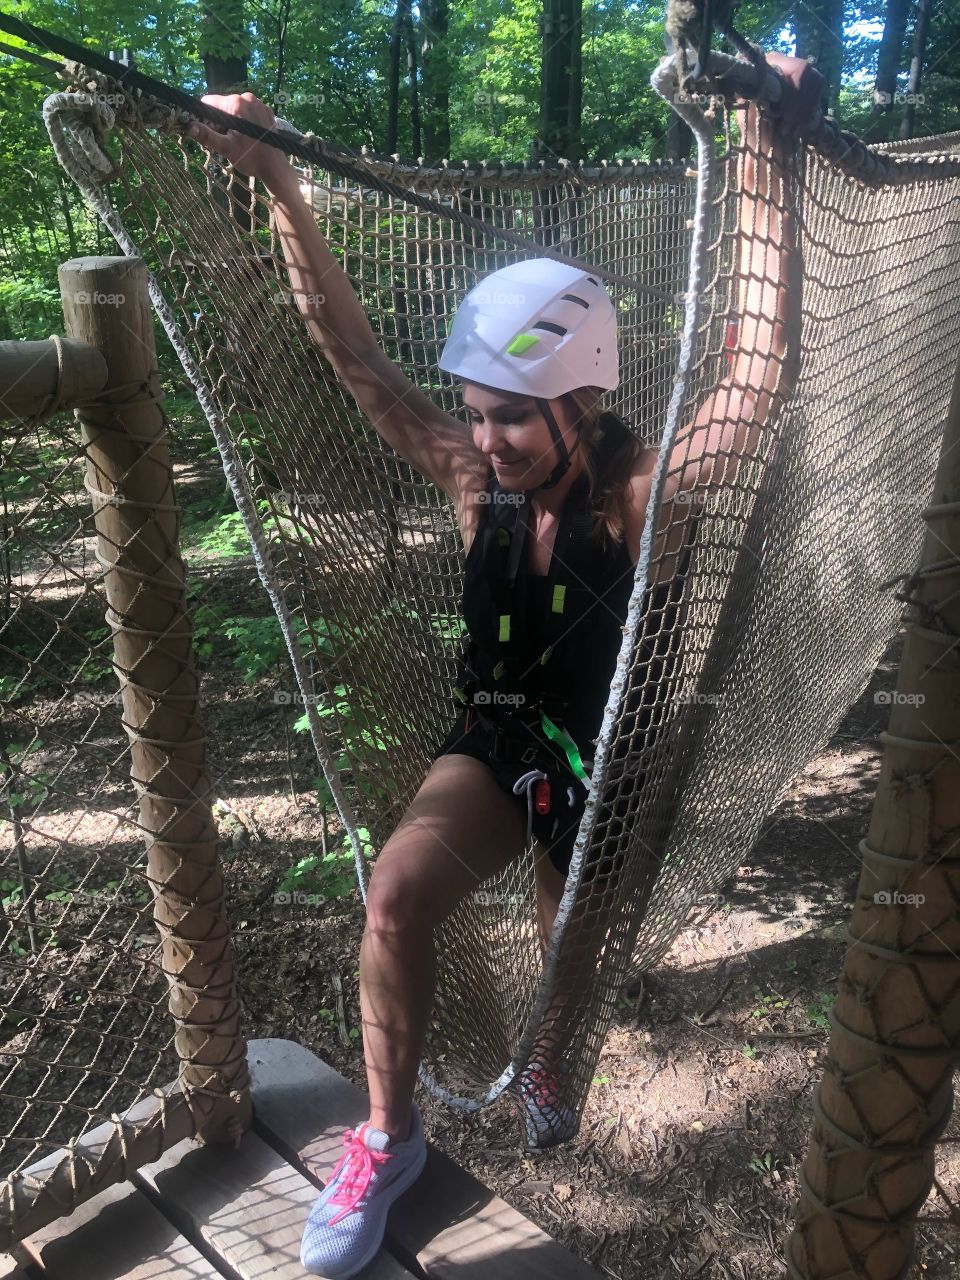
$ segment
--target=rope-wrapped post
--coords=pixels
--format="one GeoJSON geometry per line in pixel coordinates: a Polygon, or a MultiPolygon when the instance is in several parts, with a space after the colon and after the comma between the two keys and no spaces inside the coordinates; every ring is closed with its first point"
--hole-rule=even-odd
{"type": "Polygon", "coordinates": [[[106,364],[100,352],[90,346],[56,336],[43,341],[0,341],[0,420],[46,417],[93,396],[103,388],[107,375],[106,364]]]}
{"type": "Polygon", "coordinates": [[[169,1007],[175,1020],[180,1089],[193,1114],[198,1138],[208,1142],[237,1140],[251,1122],[248,1069],[235,984],[233,952],[225,909],[203,729],[186,596],[185,568],[179,551],[180,511],[174,497],[169,440],[157,367],[146,267],[138,257],[76,258],[60,266],[59,278],[68,335],[99,348],[110,370],[104,390],[78,413],[87,461],[86,486],[93,499],[98,558],[105,571],[106,619],[113,633],[114,664],[121,686],[124,726],[130,740],[131,768],[147,850],[147,875],[154,898],[153,913],[162,941],[162,965],[170,986],[169,1007]]]}
{"type": "Polygon", "coordinates": [[[814,1099],[814,1129],[801,1177],[803,1192],[787,1248],[788,1276],[810,1280],[845,1277],[869,1280],[900,1280],[911,1270],[916,1218],[933,1184],[935,1142],[950,1120],[953,1105],[952,1074],[960,1049],[960,366],[958,362],[932,500],[922,514],[927,526],[919,568],[906,580],[903,595],[908,604],[904,650],[887,732],[881,733],[884,753],[868,834],[860,843],[862,868],[836,1004],[827,1067],[814,1099]]]}

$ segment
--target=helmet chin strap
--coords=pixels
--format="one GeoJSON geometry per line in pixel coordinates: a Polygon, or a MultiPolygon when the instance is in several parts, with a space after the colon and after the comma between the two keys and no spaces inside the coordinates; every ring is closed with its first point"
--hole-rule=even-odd
{"type": "Polygon", "coordinates": [[[533,493],[541,489],[551,489],[559,482],[569,469],[572,457],[579,445],[582,437],[582,427],[577,423],[577,438],[572,451],[568,451],[563,437],[549,403],[544,399],[535,397],[535,402],[546,420],[559,456],[560,460],[541,484],[525,491],[525,493],[533,493]]]}

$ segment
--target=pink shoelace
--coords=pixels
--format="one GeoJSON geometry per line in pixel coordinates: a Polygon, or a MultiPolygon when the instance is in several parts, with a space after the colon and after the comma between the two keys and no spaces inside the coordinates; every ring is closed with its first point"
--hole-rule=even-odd
{"type": "Polygon", "coordinates": [[[330,1219],[328,1225],[333,1226],[353,1210],[366,1193],[376,1165],[391,1159],[394,1153],[374,1151],[365,1146],[358,1130],[345,1130],[343,1137],[344,1152],[332,1171],[331,1182],[346,1165],[346,1172],[342,1186],[338,1188],[328,1203],[342,1206],[340,1212],[330,1219]]]}
{"type": "Polygon", "coordinates": [[[524,1075],[524,1084],[523,1093],[528,1097],[539,1107],[555,1108],[561,1099],[559,1088],[560,1078],[558,1073],[543,1069],[530,1068],[524,1075]]]}

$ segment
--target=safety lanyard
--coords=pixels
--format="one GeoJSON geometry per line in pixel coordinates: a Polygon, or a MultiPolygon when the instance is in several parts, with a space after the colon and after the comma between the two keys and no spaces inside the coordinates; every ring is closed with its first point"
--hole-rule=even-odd
{"type": "Polygon", "coordinates": [[[557,743],[565,753],[570,767],[574,774],[579,778],[589,787],[590,779],[586,772],[576,743],[566,730],[561,729],[547,716],[545,712],[541,712],[541,724],[544,732],[549,739],[557,743]]]}

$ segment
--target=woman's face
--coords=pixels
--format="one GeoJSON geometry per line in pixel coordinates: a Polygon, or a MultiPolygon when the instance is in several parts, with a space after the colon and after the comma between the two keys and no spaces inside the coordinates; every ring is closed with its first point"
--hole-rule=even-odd
{"type": "MultiPolygon", "coordinates": [[[[474,443],[489,459],[501,487],[520,491],[536,487],[547,478],[558,462],[557,450],[547,423],[533,398],[464,381],[462,395],[474,443]]],[[[573,446],[564,404],[556,399],[548,400],[569,451],[573,446]]]]}

